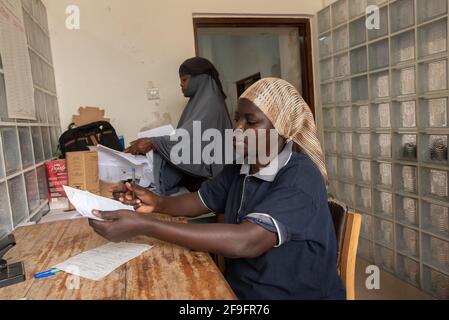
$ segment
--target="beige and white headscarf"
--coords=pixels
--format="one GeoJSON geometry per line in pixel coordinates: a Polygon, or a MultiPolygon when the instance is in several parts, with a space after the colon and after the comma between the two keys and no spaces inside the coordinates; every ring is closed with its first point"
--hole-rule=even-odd
{"type": "Polygon", "coordinates": [[[307,154],[319,169],[326,182],[327,182],[327,172],[325,166],[324,157],[320,142],[317,136],[317,131],[313,115],[309,107],[294,86],[284,80],[276,78],[265,78],[257,82],[247,89],[240,98],[244,98],[254,103],[267,117],[270,120],[280,136],[287,139],[287,142],[293,141],[300,146],[303,152],[307,154]]]}

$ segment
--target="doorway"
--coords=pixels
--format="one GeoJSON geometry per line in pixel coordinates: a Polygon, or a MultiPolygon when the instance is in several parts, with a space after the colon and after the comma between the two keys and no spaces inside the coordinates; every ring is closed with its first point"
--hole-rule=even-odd
{"type": "Polygon", "coordinates": [[[309,19],[273,18],[194,18],[195,43],[196,55],[209,59],[218,69],[224,90],[228,97],[227,102],[230,114],[234,113],[242,89],[247,87],[259,78],[270,77],[277,77],[288,81],[296,87],[315,114],[314,101],[310,23],[309,19]]]}

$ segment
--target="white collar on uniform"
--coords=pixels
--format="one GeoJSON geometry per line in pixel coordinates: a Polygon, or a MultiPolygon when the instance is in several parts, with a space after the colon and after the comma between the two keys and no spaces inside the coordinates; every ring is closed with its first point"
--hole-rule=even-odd
{"type": "Polygon", "coordinates": [[[268,182],[273,182],[277,174],[284,166],[288,164],[289,160],[291,159],[293,147],[293,141],[287,143],[283,150],[265,167],[264,167],[258,172],[252,175],[249,174],[250,170],[250,165],[246,163],[242,164],[240,172],[243,175],[255,177],[268,182]]]}

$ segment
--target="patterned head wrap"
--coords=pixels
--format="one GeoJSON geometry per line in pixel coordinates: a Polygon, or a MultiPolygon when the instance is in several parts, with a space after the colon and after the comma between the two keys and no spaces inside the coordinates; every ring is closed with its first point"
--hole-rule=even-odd
{"type": "Polygon", "coordinates": [[[265,78],[257,82],[247,89],[240,98],[243,98],[251,101],[265,114],[279,134],[289,142],[293,141],[301,147],[302,151],[308,155],[320,171],[327,183],[327,172],[325,167],[324,156],[318,137],[313,115],[309,107],[294,86],[284,80],[276,78],[265,78]]]}

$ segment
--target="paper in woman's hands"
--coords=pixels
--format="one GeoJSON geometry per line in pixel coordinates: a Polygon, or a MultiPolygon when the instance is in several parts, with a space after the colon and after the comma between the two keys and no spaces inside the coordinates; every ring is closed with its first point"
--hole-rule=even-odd
{"type": "Polygon", "coordinates": [[[105,211],[128,210],[134,211],[134,207],[125,205],[120,202],[93,194],[89,192],[65,186],[63,186],[65,192],[70,202],[81,215],[90,219],[98,220],[102,221],[103,220],[93,215],[92,212],[94,210],[105,211]]]}

